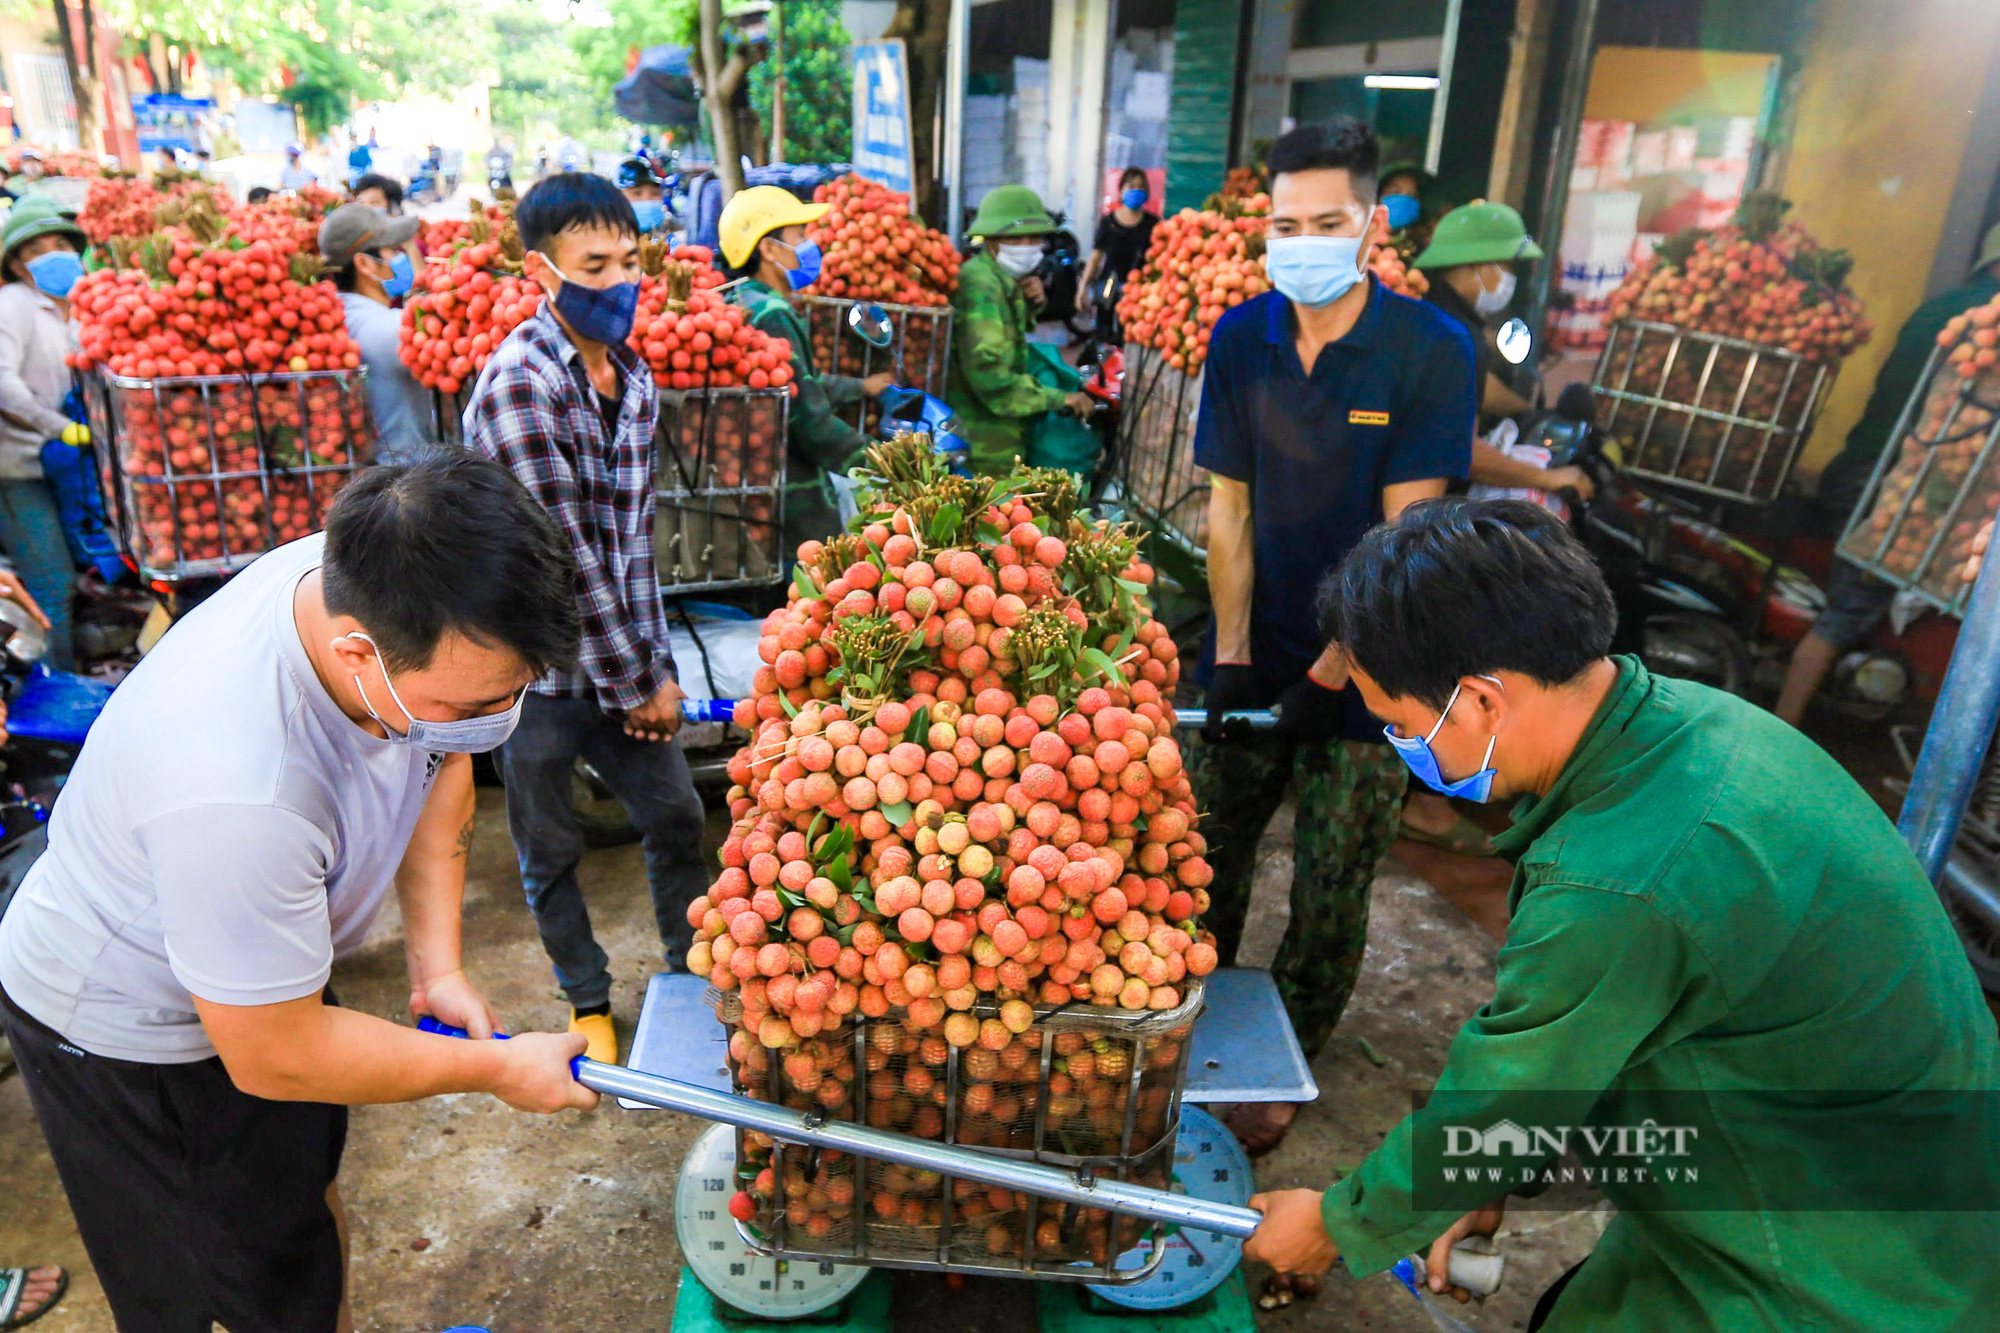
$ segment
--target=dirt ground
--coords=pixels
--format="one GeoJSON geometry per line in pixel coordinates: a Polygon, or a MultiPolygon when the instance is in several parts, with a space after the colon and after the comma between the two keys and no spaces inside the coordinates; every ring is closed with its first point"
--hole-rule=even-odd
{"type": "MultiPolygon", "coordinates": [[[[670,1326],[680,1259],[670,1213],[678,1163],[702,1126],[679,1115],[601,1108],[594,1114],[545,1119],[520,1115],[481,1095],[355,1110],[341,1182],[353,1224],[353,1304],[362,1333],[429,1333],[459,1323],[484,1324],[499,1333],[592,1333],[606,1329],[665,1330],[670,1326]]],[[[1454,904],[1392,860],[1377,884],[1365,975],[1341,1028],[1315,1067],[1323,1096],[1301,1114],[1291,1138],[1257,1172],[1264,1188],[1317,1184],[1358,1162],[1408,1108],[1410,1091],[1433,1080],[1455,1028],[1490,992],[1495,940],[1454,904]]],[[[38,1327],[54,1333],[109,1333],[112,1327],[17,1076],[0,1080],[0,1265],[59,1262],[74,1272],[72,1292],[38,1327]]],[[[518,1027],[558,1027],[566,1016],[520,896],[498,790],[483,790],[465,911],[467,964],[502,1013],[518,1027]]],[[[636,846],[591,853],[582,876],[617,977],[614,1013],[628,1036],[657,954],[636,846]]],[[[1562,1269],[1585,1254],[1602,1223],[1596,1215],[1521,1215],[1501,1237],[1511,1268],[1501,1293],[1462,1316],[1479,1331],[1523,1328],[1535,1295],[1562,1269]]],[[[952,1292],[937,1277],[897,1276],[896,1329],[1032,1330],[1033,1295],[1026,1284],[989,1280],[952,1292]]],[[[1359,1283],[1336,1274],[1319,1299],[1259,1319],[1269,1329],[1425,1333],[1430,1319],[1386,1276],[1359,1283]]],[[[393,903],[364,951],[339,967],[334,982],[347,1006],[403,1020],[407,993],[393,903]]],[[[1459,893],[1479,916],[1492,922],[1491,875],[1459,893]]]]}

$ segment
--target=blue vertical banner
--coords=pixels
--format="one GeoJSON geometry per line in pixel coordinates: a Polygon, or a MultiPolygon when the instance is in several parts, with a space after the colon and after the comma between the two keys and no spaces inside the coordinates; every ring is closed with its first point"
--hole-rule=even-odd
{"type": "Polygon", "coordinates": [[[913,192],[913,145],[907,63],[903,40],[892,40],[854,45],[853,164],[858,174],[896,191],[913,192]]]}

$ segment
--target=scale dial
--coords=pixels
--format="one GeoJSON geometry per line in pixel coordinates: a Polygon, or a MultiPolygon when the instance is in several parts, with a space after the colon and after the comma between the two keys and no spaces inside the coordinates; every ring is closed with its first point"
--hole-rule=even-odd
{"type": "Polygon", "coordinates": [[[835,1305],[854,1291],[869,1275],[865,1266],[818,1261],[777,1259],[757,1253],[741,1236],[726,1206],[738,1187],[736,1130],[719,1123],[704,1131],[684,1160],[676,1188],[675,1213],[677,1237],[689,1268],[714,1297],[747,1314],[770,1320],[802,1319],[835,1305]]]}
{"type": "MultiPolygon", "coordinates": [[[[1164,1310],[1190,1304],[1220,1287],[1241,1261],[1242,1240],[1163,1224],[1158,1231],[1166,1252],[1157,1269],[1146,1279],[1125,1286],[1092,1286],[1089,1290],[1110,1303],[1133,1309],[1164,1310]]],[[[1183,1104],[1176,1143],[1172,1191],[1210,1201],[1246,1206],[1255,1190],[1251,1164],[1232,1134],[1207,1112],[1183,1104]]],[[[1151,1239],[1120,1256],[1117,1268],[1141,1269],[1151,1256],[1151,1239]]]]}

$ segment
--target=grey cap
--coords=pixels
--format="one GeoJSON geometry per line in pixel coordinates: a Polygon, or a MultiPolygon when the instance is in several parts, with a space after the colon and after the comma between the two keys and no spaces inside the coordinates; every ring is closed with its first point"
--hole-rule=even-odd
{"type": "Polygon", "coordinates": [[[330,266],[343,269],[358,252],[398,248],[414,237],[422,221],[416,216],[392,217],[382,210],[361,203],[349,203],[336,209],[325,217],[318,232],[318,250],[330,266]]]}

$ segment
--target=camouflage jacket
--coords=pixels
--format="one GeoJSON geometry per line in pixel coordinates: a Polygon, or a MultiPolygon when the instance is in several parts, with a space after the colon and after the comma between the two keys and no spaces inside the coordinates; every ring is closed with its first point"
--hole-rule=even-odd
{"type": "Polygon", "coordinates": [[[953,300],[954,322],[946,397],[969,436],[974,470],[983,473],[1005,473],[1017,455],[1026,454],[1028,435],[1036,419],[1062,405],[1065,395],[1034,380],[1027,370],[1027,337],[1033,328],[1035,311],[1016,281],[984,250],[963,265],[953,300]]]}
{"type": "Polygon", "coordinates": [[[837,511],[822,473],[845,469],[871,441],[834,413],[862,402],[864,395],[861,379],[817,372],[807,321],[789,299],[755,278],[736,289],[731,297],[745,309],[750,323],[769,336],[786,338],[792,347],[791,366],[797,389],[788,408],[789,463],[784,530],[789,543],[827,536],[839,530],[837,511]]]}

